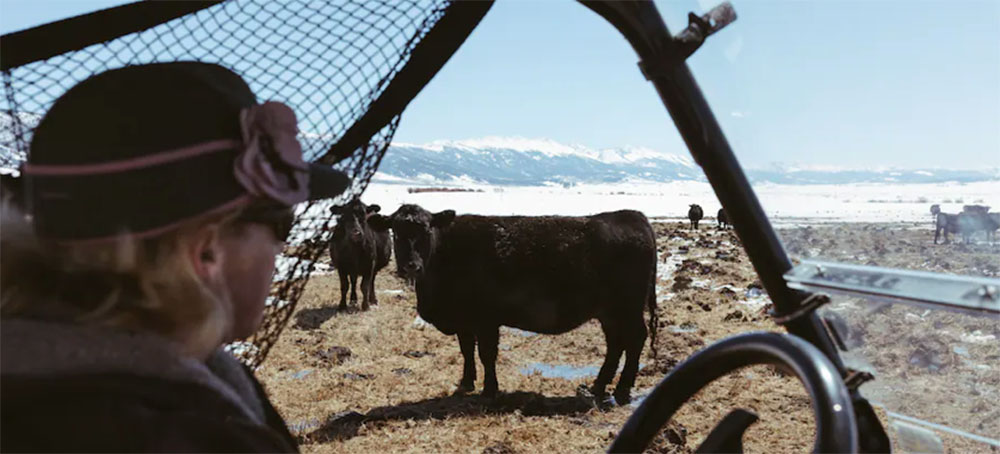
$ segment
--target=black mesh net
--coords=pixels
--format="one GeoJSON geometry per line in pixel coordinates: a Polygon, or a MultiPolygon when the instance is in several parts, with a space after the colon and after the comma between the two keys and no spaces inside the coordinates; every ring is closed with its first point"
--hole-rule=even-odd
{"type": "MultiPolygon", "coordinates": [[[[224,65],[243,76],[261,100],[280,100],[293,108],[299,117],[300,138],[307,161],[316,161],[365,113],[407,62],[413,49],[446,13],[448,0],[357,0],[336,2],[299,0],[231,0],[137,32],[3,72],[3,96],[0,100],[0,168],[15,169],[24,161],[34,126],[55,99],[76,83],[93,74],[125,65],[180,60],[196,60],[224,65]]],[[[324,201],[298,207],[297,220],[284,253],[278,259],[278,265],[261,329],[251,339],[229,347],[250,366],[260,365],[284,328],[329,242],[332,217],[324,201]]],[[[334,203],[362,194],[390,142],[399,120],[399,112],[365,144],[332,166],[352,176],[353,186],[334,203]]]]}

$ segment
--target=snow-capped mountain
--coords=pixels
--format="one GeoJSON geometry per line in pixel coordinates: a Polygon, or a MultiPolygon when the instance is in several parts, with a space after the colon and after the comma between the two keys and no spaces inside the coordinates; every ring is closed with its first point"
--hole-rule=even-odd
{"type": "Polygon", "coordinates": [[[631,180],[665,181],[684,180],[705,180],[700,170],[689,157],[636,147],[597,150],[577,145],[568,145],[543,139],[505,138],[490,137],[482,139],[459,141],[438,141],[422,145],[395,143],[391,145],[379,169],[380,176],[387,180],[422,181],[474,181],[491,184],[510,185],[527,185],[593,183],[610,183],[631,180]]]}
{"type": "MultiPolygon", "coordinates": [[[[489,137],[480,139],[453,141],[437,141],[422,145],[393,143],[382,161],[377,178],[384,182],[401,182],[447,184],[475,182],[484,184],[529,186],[542,185],[570,185],[580,183],[613,183],[631,181],[667,182],[672,181],[707,181],[702,171],[687,154],[673,154],[640,147],[628,147],[598,150],[578,145],[569,145],[546,139],[489,137]]],[[[798,184],[909,183],[967,182],[1000,180],[1000,168],[986,168],[974,170],[925,169],[854,169],[834,167],[779,165],[763,169],[746,169],[747,177],[754,183],[798,184]]]]}

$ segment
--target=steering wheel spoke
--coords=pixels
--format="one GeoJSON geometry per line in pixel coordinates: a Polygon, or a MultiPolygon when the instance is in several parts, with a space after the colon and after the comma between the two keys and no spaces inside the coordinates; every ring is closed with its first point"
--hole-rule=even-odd
{"type": "Polygon", "coordinates": [[[739,408],[732,411],[721,420],[696,450],[695,454],[722,453],[743,453],[743,445],[742,441],[743,435],[748,428],[759,420],[759,416],[751,411],[739,408]]]}

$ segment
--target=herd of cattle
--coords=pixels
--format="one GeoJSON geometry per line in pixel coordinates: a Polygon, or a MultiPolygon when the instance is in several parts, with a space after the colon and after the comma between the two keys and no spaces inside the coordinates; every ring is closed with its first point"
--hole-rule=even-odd
{"type": "MultiPolygon", "coordinates": [[[[539,217],[458,215],[451,209],[432,214],[418,205],[406,204],[389,216],[379,214],[380,208],[355,199],[344,205],[331,207],[331,212],[339,216],[330,245],[331,260],[340,277],[340,309],[346,308],[348,289],[351,303],[357,305],[357,278],[361,278],[362,310],[377,303],[374,281],[376,274],[389,264],[392,251],[396,258],[396,273],[415,288],[419,316],[447,335],[457,335],[464,362],[459,389],[466,392],[475,389],[476,373],[474,355],[477,345],[485,373],[483,394],[490,397],[499,391],[495,368],[500,325],[545,334],[563,334],[594,318],[600,322],[606,341],[606,357],[590,392],[602,399],[624,353],[625,364],[613,395],[618,403],[628,402],[646,337],[654,349],[657,323],[655,310],[656,246],[653,230],[647,218],[639,211],[625,210],[582,217],[543,216],[539,217]],[[648,322],[644,321],[643,310],[651,312],[648,322]]],[[[936,221],[935,244],[941,232],[959,234],[968,242],[973,233],[985,230],[990,241],[1000,222],[1000,213],[989,213],[989,206],[969,205],[960,214],[945,214],[935,204],[931,209],[936,221]]],[[[691,204],[688,213],[691,229],[696,229],[705,212],[698,204],[691,204]]],[[[718,228],[729,228],[727,215],[721,208],[717,213],[718,228]]]]}
{"type": "Polygon", "coordinates": [[[617,403],[628,403],[646,338],[654,348],[657,322],[655,307],[656,247],[653,230],[647,218],[638,211],[624,210],[583,217],[457,216],[453,210],[431,213],[417,205],[405,204],[390,216],[381,215],[379,205],[366,205],[356,199],[330,210],[340,216],[330,244],[331,261],[340,274],[341,292],[340,308],[345,307],[348,287],[355,305],[357,279],[361,277],[362,309],[377,303],[373,284],[376,273],[388,264],[391,249],[395,252],[397,273],[415,287],[418,315],[446,335],[457,335],[464,362],[459,389],[466,392],[475,389],[476,371],[474,356],[477,345],[484,372],[483,396],[492,396],[499,392],[495,369],[500,325],[546,334],[563,334],[593,319],[599,320],[606,339],[606,357],[590,392],[602,400],[624,353],[625,363],[613,395],[617,403]],[[648,322],[644,321],[644,310],[651,312],[648,322]]]}
{"type": "Polygon", "coordinates": [[[942,232],[944,233],[944,242],[949,243],[948,234],[954,234],[961,235],[965,243],[969,244],[974,234],[981,231],[985,233],[986,240],[990,243],[994,243],[996,231],[1000,228],[1000,213],[988,211],[990,207],[981,205],[965,205],[962,212],[955,214],[942,213],[938,204],[931,206],[930,211],[935,220],[935,228],[934,243],[937,244],[942,232]]]}
{"type": "MultiPolygon", "coordinates": [[[[692,230],[698,230],[698,223],[704,216],[704,212],[701,206],[697,204],[689,205],[688,217],[692,230]]],[[[717,219],[719,229],[726,229],[731,225],[727,215],[723,208],[720,208],[717,213],[717,219]]]]}

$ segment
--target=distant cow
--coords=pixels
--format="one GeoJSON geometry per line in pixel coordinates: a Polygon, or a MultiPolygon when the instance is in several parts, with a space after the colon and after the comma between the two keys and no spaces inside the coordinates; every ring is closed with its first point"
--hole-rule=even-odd
{"type": "Polygon", "coordinates": [[[988,207],[977,208],[971,210],[967,209],[957,215],[956,219],[957,229],[961,235],[965,244],[971,243],[972,235],[980,231],[984,232],[986,241],[991,244],[995,241],[995,232],[1000,226],[1000,213],[987,213],[988,207]]]}
{"type": "Polygon", "coordinates": [[[688,217],[690,221],[691,229],[698,230],[698,223],[704,216],[702,208],[696,204],[691,204],[688,213],[688,217]]]}
{"type": "Polygon", "coordinates": [[[346,309],[346,294],[349,286],[351,293],[351,302],[357,304],[357,278],[362,277],[361,288],[363,296],[362,309],[367,310],[370,304],[378,304],[374,289],[374,280],[377,272],[388,264],[392,248],[389,233],[389,222],[387,217],[376,214],[381,208],[377,205],[367,206],[356,198],[342,206],[334,206],[330,208],[331,213],[339,215],[330,246],[331,262],[338,272],[340,279],[340,296],[339,309],[346,309]]]}
{"type": "Polygon", "coordinates": [[[433,214],[416,205],[404,205],[390,217],[396,241],[396,258],[406,276],[415,282],[418,314],[445,334],[457,334],[465,363],[459,389],[467,392],[475,388],[476,371],[473,352],[477,343],[485,374],[483,396],[492,397],[499,391],[495,370],[500,325],[546,334],[563,334],[594,318],[600,321],[607,343],[606,356],[591,391],[601,398],[617,369],[623,350],[627,360],[613,395],[620,404],[629,401],[647,331],[654,349],[656,328],[655,293],[656,248],[653,231],[645,215],[635,211],[619,211],[584,217],[528,217],[456,216],[452,209],[433,214]],[[644,307],[650,311],[648,330],[643,320],[644,307]]]}
{"type": "Polygon", "coordinates": [[[990,207],[983,205],[963,205],[963,212],[975,214],[985,214],[989,212],[990,207]]]}
{"type": "Polygon", "coordinates": [[[717,214],[717,220],[719,228],[724,229],[728,228],[730,224],[726,213],[723,208],[720,208],[717,214]]]}
{"type": "Polygon", "coordinates": [[[985,224],[986,230],[987,239],[991,244],[995,244],[995,235],[997,230],[1000,229],[1000,213],[988,213],[989,222],[985,224]]]}
{"type": "Polygon", "coordinates": [[[934,213],[935,219],[935,229],[934,244],[938,244],[939,237],[943,231],[944,235],[944,243],[949,243],[948,234],[959,234],[959,228],[958,215],[940,212],[939,208],[936,213],[932,206],[932,213],[934,213]]]}

